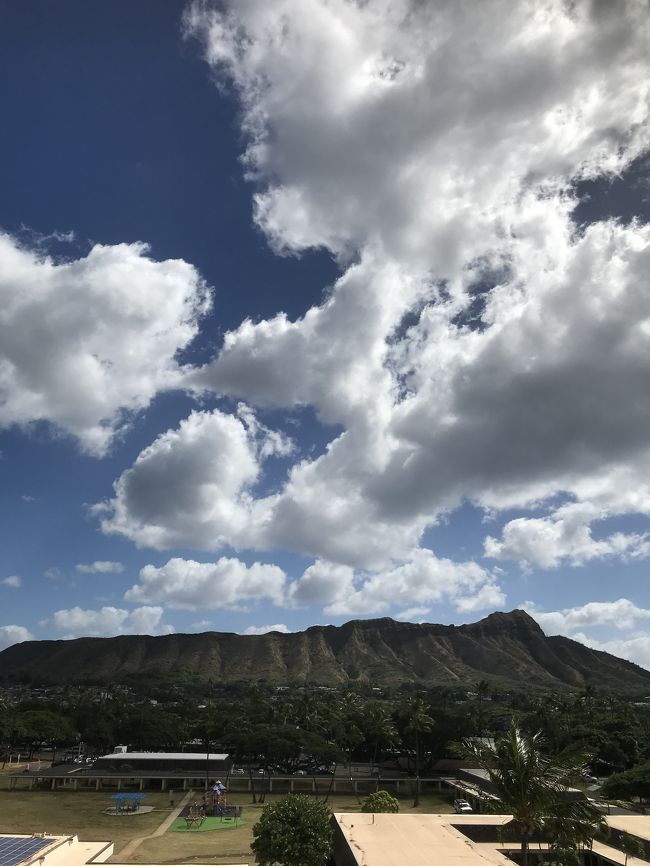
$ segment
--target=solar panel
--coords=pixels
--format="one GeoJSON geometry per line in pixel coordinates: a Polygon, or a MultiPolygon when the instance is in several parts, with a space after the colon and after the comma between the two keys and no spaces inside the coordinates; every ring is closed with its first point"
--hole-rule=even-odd
{"type": "Polygon", "coordinates": [[[17,866],[25,861],[28,861],[45,848],[51,845],[54,839],[45,837],[6,837],[0,837],[0,866],[17,866]]]}

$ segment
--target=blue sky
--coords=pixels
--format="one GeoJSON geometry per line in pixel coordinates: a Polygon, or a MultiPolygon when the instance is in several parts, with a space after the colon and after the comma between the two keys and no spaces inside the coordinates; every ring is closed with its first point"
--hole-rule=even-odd
{"type": "Polygon", "coordinates": [[[650,555],[650,415],[648,411],[650,196],[647,177],[649,26],[643,3],[629,0],[616,17],[599,4],[522,3],[515,12],[503,0],[486,0],[479,15],[472,4],[303,0],[211,4],[63,2],[55,5],[5,4],[0,14],[0,82],[5,122],[0,145],[0,466],[3,554],[0,582],[0,646],[24,639],[132,632],[298,630],[311,624],[385,615],[418,621],[467,623],[498,609],[525,606],[548,633],[562,633],[650,666],[648,559],[650,555]]]}

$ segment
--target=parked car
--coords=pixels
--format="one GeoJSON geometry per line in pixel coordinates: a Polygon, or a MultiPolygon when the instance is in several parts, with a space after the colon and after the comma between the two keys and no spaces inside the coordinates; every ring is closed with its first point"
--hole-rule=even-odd
{"type": "Polygon", "coordinates": [[[305,770],[301,769],[294,771],[294,775],[301,776],[306,776],[307,774],[307,772],[305,770]]]}
{"type": "Polygon", "coordinates": [[[235,768],[231,770],[231,775],[245,775],[245,770],[242,768],[235,768]]]}
{"type": "Polygon", "coordinates": [[[473,809],[468,801],[464,799],[454,799],[454,809],[457,814],[472,813],[473,809]]]}

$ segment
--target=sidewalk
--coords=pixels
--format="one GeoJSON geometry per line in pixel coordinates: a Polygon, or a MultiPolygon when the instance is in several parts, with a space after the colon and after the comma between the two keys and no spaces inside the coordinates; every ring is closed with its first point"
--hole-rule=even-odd
{"type": "Polygon", "coordinates": [[[148,839],[162,836],[180,815],[183,809],[195,795],[191,788],[176,809],[172,810],[155,831],[149,835],[133,839],[117,854],[122,862],[126,862],[143,842],[148,839]]]}

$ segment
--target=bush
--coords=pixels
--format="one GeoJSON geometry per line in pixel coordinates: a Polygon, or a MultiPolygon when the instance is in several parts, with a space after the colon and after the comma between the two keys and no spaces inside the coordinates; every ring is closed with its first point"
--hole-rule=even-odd
{"type": "Polygon", "coordinates": [[[277,863],[287,866],[324,866],[330,856],[332,844],[331,813],[324,803],[306,795],[290,795],[274,803],[270,804],[263,809],[260,819],[253,827],[254,840],[251,847],[260,866],[267,866],[277,863]]]}
{"type": "Polygon", "coordinates": [[[384,790],[379,790],[367,796],[364,801],[362,807],[362,812],[377,813],[399,813],[399,803],[397,799],[384,790]]]}

